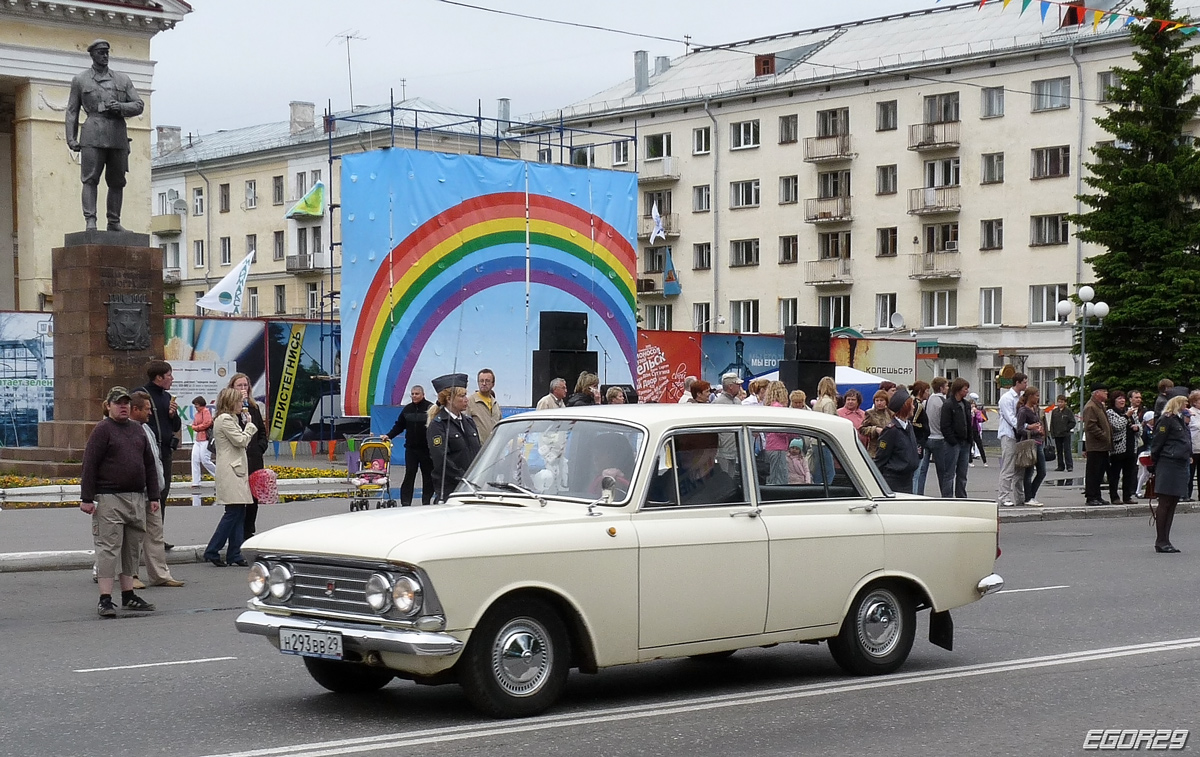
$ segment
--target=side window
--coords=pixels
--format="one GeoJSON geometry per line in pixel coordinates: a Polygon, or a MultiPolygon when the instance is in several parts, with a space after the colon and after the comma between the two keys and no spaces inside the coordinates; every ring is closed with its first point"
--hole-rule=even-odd
{"type": "Polygon", "coordinates": [[[800,429],[762,427],[751,429],[754,453],[753,476],[760,503],[807,500],[858,498],[863,496],[844,466],[838,452],[822,438],[800,429]]]}
{"type": "Polygon", "coordinates": [[[743,503],[747,501],[743,485],[739,462],[740,450],[739,433],[735,431],[690,431],[673,435],[662,447],[657,457],[646,505],[652,507],[717,505],[743,503]]]}

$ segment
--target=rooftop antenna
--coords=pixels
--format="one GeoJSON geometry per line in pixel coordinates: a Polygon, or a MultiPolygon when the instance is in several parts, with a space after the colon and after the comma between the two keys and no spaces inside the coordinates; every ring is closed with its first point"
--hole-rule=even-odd
{"type": "Polygon", "coordinates": [[[351,40],[367,40],[356,30],[347,30],[334,35],[334,39],[341,39],[346,47],[347,59],[350,105],[350,112],[354,111],[353,81],[352,74],[351,53],[350,44],[351,40]]]}
{"type": "Polygon", "coordinates": [[[402,101],[402,102],[406,100],[406,79],[401,77],[402,101]]]}
{"type": "Polygon", "coordinates": [[[690,54],[690,45],[691,35],[685,34],[683,38],[685,46],[685,55],[690,54]]]}

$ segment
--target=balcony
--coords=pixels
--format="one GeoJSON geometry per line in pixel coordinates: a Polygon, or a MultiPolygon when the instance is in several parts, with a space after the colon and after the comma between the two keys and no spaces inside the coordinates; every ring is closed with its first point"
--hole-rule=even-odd
{"type": "Polygon", "coordinates": [[[658,159],[643,159],[638,173],[638,185],[678,181],[680,177],[680,162],[672,156],[658,159]]]}
{"type": "Polygon", "coordinates": [[[908,214],[919,215],[943,213],[956,213],[961,211],[960,189],[959,185],[949,187],[929,187],[910,189],[908,196],[908,214]]]}
{"type": "MultiPolygon", "coordinates": [[[[679,217],[677,213],[665,213],[660,215],[664,231],[668,237],[676,237],[680,235],[679,226],[679,217]]],[[[654,229],[654,219],[650,216],[644,216],[639,219],[638,236],[641,239],[648,239],[654,229]]]]}
{"type": "Polygon", "coordinates": [[[805,262],[805,284],[818,286],[827,285],[853,285],[853,278],[851,274],[851,260],[844,258],[833,258],[821,260],[805,262]]]}
{"type": "Polygon", "coordinates": [[[954,251],[931,252],[909,255],[912,265],[910,278],[916,280],[957,279],[961,277],[961,253],[954,251]]]}
{"type": "Polygon", "coordinates": [[[175,286],[180,284],[182,279],[180,268],[164,268],[163,273],[163,282],[165,286],[175,286]]]}
{"type": "Polygon", "coordinates": [[[656,295],[661,294],[662,273],[643,273],[636,279],[637,289],[637,293],[643,295],[656,295]]]}
{"type": "Polygon", "coordinates": [[[909,134],[908,149],[918,151],[952,149],[958,148],[960,143],[960,121],[915,124],[909,126],[909,134]]]}
{"type": "Polygon", "coordinates": [[[832,198],[805,199],[805,222],[820,224],[852,221],[852,197],[834,197],[832,198]]]}
{"type": "Polygon", "coordinates": [[[152,216],[150,228],[151,233],[160,236],[173,236],[181,234],[182,230],[182,216],[179,214],[172,213],[170,214],[152,216]]]}
{"type": "Polygon", "coordinates": [[[312,273],[324,273],[323,256],[319,256],[311,254],[304,255],[290,255],[286,257],[286,272],[299,274],[312,273]]]}
{"type": "Polygon", "coordinates": [[[851,139],[849,134],[824,137],[809,137],[804,139],[804,158],[806,162],[817,163],[848,160],[856,156],[851,150],[851,139]]]}

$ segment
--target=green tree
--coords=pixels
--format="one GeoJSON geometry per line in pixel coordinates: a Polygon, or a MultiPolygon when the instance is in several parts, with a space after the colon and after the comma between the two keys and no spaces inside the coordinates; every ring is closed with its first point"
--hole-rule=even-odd
{"type": "MultiPolygon", "coordinates": [[[[1181,31],[1163,31],[1160,22],[1130,25],[1134,67],[1115,69],[1117,84],[1106,99],[1114,103],[1095,121],[1115,139],[1096,146],[1083,180],[1095,193],[1078,196],[1090,210],[1072,218],[1080,238],[1105,248],[1105,253],[1087,259],[1095,275],[1095,301],[1107,302],[1111,311],[1100,328],[1088,328],[1086,383],[1104,381],[1114,387],[1152,389],[1162,377],[1195,387],[1200,372],[1200,212],[1195,205],[1200,195],[1200,159],[1187,128],[1200,107],[1200,98],[1191,93],[1191,81],[1200,71],[1193,63],[1193,53],[1181,31]]],[[[1154,18],[1187,21],[1174,16],[1171,0],[1145,0],[1145,14],[1154,18]]]]}

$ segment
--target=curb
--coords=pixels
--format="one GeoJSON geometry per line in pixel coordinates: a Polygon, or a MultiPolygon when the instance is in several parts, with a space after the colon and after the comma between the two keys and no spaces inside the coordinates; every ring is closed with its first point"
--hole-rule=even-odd
{"type": "MultiPolygon", "coordinates": [[[[0,553],[0,573],[58,570],[90,569],[95,564],[95,550],[90,550],[46,551],[11,553],[0,553]]],[[[177,546],[166,554],[168,564],[182,564],[204,562],[202,557],[207,545],[177,546]]]]}
{"type": "MultiPolygon", "coordinates": [[[[1000,508],[999,518],[1000,522],[1032,522],[1105,518],[1150,517],[1150,509],[1147,501],[1133,505],[1082,506],[1033,508],[1024,506],[1009,508],[1000,508]]],[[[1176,510],[1176,514],[1200,512],[1200,502],[1179,503],[1176,510]]]]}

